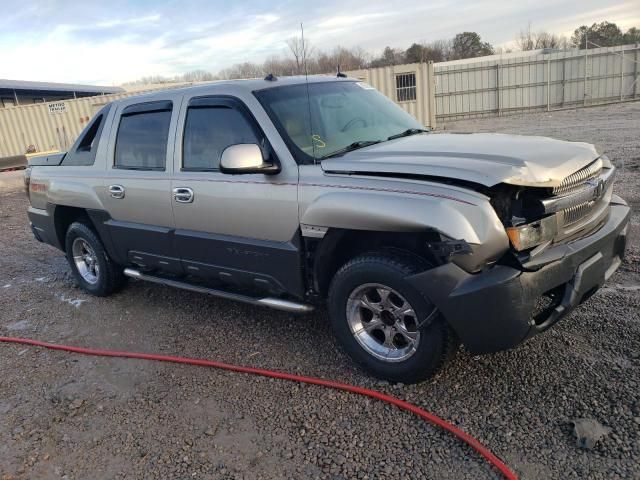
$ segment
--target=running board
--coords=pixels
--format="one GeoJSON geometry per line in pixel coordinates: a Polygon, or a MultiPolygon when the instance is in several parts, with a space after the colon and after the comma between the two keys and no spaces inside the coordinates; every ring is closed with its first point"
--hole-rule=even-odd
{"type": "Polygon", "coordinates": [[[313,311],[313,306],[310,305],[272,297],[257,298],[240,294],[191,284],[179,281],[146,274],[134,269],[126,268],[123,273],[129,277],[169,286],[196,292],[203,293],[223,298],[250,304],[258,306],[262,306],[289,312],[298,313],[305,313],[313,311]]]}

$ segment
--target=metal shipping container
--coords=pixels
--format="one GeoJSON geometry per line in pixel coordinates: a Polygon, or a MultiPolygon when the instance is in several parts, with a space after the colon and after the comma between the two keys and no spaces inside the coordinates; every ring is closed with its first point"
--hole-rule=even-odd
{"type": "Polygon", "coordinates": [[[436,124],[434,70],[434,63],[418,63],[368,69],[345,72],[348,76],[360,79],[369,84],[397,103],[406,111],[411,114],[427,127],[435,128],[436,124]]]}
{"type": "MultiPolygon", "coordinates": [[[[65,151],[70,147],[93,116],[102,106],[114,100],[147,92],[151,90],[138,91],[88,97],[4,108],[0,110],[0,158],[34,152],[55,151],[65,151]]],[[[185,85],[171,85],[163,88],[172,88],[185,85]]]]}

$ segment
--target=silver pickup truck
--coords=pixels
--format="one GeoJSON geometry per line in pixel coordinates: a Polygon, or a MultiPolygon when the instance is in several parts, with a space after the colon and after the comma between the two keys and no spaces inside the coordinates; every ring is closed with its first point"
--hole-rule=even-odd
{"type": "Polygon", "coordinates": [[[31,205],[28,214],[35,237],[64,251],[79,286],[93,295],[110,295],[130,277],[293,312],[306,312],[324,303],[338,340],[350,357],[375,375],[393,381],[416,382],[433,375],[462,343],[474,355],[508,349],[547,329],[591,295],[614,273],[623,259],[630,209],[612,190],[615,166],[591,145],[544,138],[494,134],[439,134],[427,132],[414,118],[370,86],[354,79],[326,77],[280,79],[270,76],[262,80],[223,82],[132,97],[112,102],[97,113],[68,153],[32,158],[24,178],[31,205]]]}

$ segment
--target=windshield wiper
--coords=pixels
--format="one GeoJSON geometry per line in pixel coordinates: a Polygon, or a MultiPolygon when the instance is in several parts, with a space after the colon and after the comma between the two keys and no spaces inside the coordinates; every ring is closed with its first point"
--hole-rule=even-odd
{"type": "Polygon", "coordinates": [[[321,157],[320,156],[320,160],[321,160],[344,154],[364,147],[379,143],[382,141],[380,140],[367,140],[365,141],[357,141],[350,144],[343,148],[321,157]]]}
{"type": "Polygon", "coordinates": [[[389,136],[387,140],[392,140],[398,138],[409,136],[421,133],[427,132],[430,130],[415,128],[410,128],[398,134],[397,134],[389,136]]]}

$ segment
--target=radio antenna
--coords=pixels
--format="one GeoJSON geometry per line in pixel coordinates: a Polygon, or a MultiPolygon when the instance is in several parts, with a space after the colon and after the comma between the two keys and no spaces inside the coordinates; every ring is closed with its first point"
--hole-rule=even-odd
{"type": "Polygon", "coordinates": [[[307,99],[309,119],[309,129],[311,140],[312,151],[315,165],[316,159],[315,144],[312,123],[312,118],[309,89],[308,72],[306,54],[306,46],[304,36],[304,32],[303,23],[300,23],[301,32],[302,54],[303,63],[305,75],[305,79],[307,99]]]}

